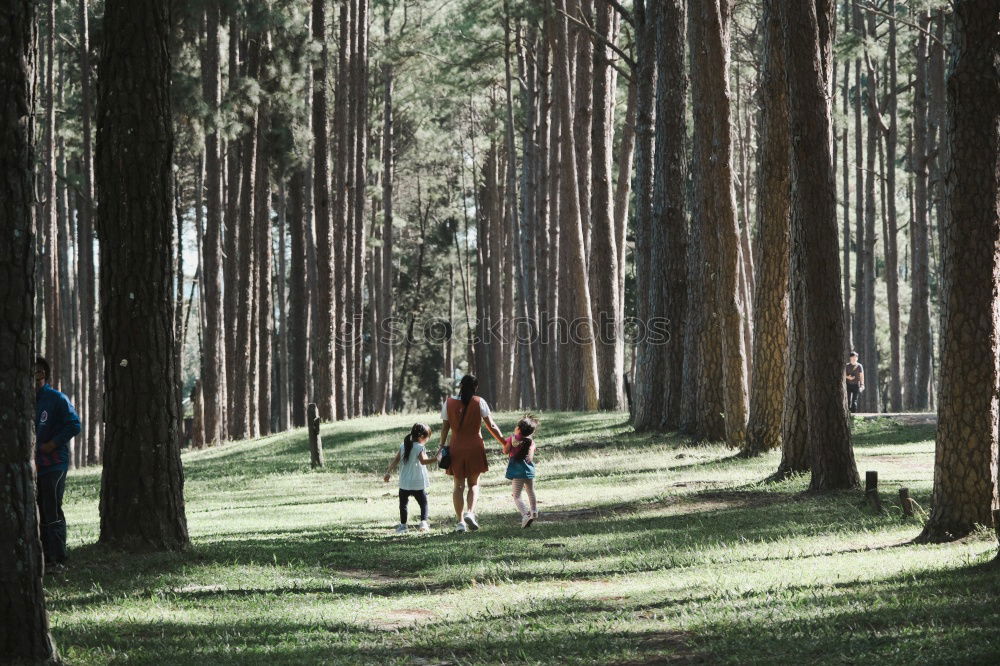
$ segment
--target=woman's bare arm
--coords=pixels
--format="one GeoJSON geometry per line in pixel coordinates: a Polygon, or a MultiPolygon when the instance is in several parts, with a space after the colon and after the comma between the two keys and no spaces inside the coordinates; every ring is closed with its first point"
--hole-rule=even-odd
{"type": "Polygon", "coordinates": [[[503,437],[502,433],[491,416],[483,417],[483,423],[487,430],[494,438],[499,443],[503,446],[503,437]]]}
{"type": "Polygon", "coordinates": [[[450,431],[449,421],[445,420],[442,424],[441,434],[439,448],[442,448],[447,445],[448,436],[450,431]]]}

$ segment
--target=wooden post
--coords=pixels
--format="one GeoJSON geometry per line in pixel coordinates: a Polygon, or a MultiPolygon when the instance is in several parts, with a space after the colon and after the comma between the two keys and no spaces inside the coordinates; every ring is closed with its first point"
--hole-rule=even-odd
{"type": "Polygon", "coordinates": [[[318,409],[316,403],[309,403],[307,410],[307,425],[308,429],[312,468],[324,467],[324,460],[322,442],[320,435],[320,419],[318,413],[318,409]]]}
{"type": "Polygon", "coordinates": [[[869,470],[871,471],[866,471],[866,476],[865,495],[868,502],[876,512],[881,513],[883,510],[878,490],[878,472],[869,470]]]}
{"type": "Polygon", "coordinates": [[[914,514],[912,501],[910,497],[908,488],[903,487],[899,489],[898,493],[903,513],[905,517],[913,517],[914,514]]]}

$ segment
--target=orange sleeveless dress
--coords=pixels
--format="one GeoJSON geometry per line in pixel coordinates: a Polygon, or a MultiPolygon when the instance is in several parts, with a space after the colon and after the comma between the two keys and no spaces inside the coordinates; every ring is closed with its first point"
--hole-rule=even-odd
{"type": "Polygon", "coordinates": [[[489,470],[485,447],[481,432],[482,417],[479,396],[473,396],[467,409],[459,399],[449,397],[446,404],[449,425],[451,432],[450,450],[451,458],[451,466],[446,470],[448,475],[466,478],[477,476],[489,470]]]}

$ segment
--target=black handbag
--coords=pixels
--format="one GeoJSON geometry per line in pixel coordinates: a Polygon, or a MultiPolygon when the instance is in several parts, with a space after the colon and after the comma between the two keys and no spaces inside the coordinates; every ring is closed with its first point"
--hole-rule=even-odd
{"type": "Polygon", "coordinates": [[[450,447],[446,446],[441,448],[441,458],[438,463],[438,468],[447,470],[450,467],[451,461],[450,447]]]}

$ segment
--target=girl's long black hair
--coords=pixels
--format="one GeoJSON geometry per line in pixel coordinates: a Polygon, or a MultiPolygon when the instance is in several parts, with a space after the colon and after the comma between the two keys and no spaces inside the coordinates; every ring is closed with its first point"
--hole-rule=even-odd
{"type": "Polygon", "coordinates": [[[532,436],[538,425],[538,420],[531,414],[527,414],[518,422],[517,426],[520,430],[521,439],[518,450],[516,454],[516,459],[521,460],[526,459],[534,442],[532,436]]]}
{"type": "Polygon", "coordinates": [[[404,439],[404,450],[403,461],[407,462],[412,449],[413,443],[430,435],[430,428],[426,425],[422,423],[415,423],[412,427],[410,432],[404,439]]]}

